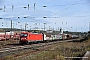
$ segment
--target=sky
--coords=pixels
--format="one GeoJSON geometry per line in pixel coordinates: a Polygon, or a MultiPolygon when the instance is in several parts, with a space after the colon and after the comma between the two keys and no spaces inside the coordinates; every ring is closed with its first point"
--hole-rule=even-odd
{"type": "Polygon", "coordinates": [[[26,25],[27,29],[43,29],[44,27],[44,22],[45,24],[45,30],[51,29],[56,30],[60,30],[61,27],[64,31],[74,31],[85,32],[89,31],[90,14],[90,1],[88,0],[0,0],[0,18],[3,18],[1,19],[0,20],[0,28],[11,28],[11,19],[13,23],[12,26],[13,24],[13,28],[16,28],[25,29],[25,24],[28,24],[26,25]],[[47,18],[44,18],[45,17],[47,18]]]}

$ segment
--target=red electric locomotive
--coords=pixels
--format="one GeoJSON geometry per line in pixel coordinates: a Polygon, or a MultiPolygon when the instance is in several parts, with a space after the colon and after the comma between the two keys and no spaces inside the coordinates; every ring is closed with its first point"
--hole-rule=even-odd
{"type": "Polygon", "coordinates": [[[20,43],[22,44],[32,42],[43,41],[43,34],[42,33],[38,33],[26,32],[21,32],[20,39],[20,43]]]}

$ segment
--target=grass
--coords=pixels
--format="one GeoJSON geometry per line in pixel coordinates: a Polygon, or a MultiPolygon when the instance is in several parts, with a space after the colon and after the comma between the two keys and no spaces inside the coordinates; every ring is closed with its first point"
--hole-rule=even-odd
{"type": "MultiPolygon", "coordinates": [[[[65,60],[63,56],[59,55],[55,52],[51,51],[43,51],[39,53],[38,53],[34,55],[34,54],[28,56],[25,60],[28,58],[30,59],[28,60],[53,60],[57,59],[61,60],[59,59],[64,60],[65,60]]],[[[20,59],[22,60],[22,58],[20,59]]]]}
{"type": "MultiPolygon", "coordinates": [[[[65,57],[76,57],[80,55],[83,55],[86,51],[90,51],[90,39],[82,42],[68,42],[60,43],[52,45],[51,46],[51,47],[45,50],[36,52],[28,55],[29,56],[21,56],[23,57],[12,59],[15,60],[65,60],[64,56],[65,57]]],[[[5,59],[10,59],[15,57],[12,55],[5,57],[5,59]]],[[[21,53],[16,54],[19,55],[23,55],[27,52],[29,51],[25,51],[21,53]]]]}

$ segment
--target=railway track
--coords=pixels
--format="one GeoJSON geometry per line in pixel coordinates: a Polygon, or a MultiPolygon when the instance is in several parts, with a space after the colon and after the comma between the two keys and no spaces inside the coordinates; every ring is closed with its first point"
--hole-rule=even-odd
{"type": "Polygon", "coordinates": [[[34,52],[46,49],[45,47],[47,47],[51,45],[63,42],[74,41],[77,39],[72,39],[74,40],[69,40],[57,41],[49,42],[45,43],[41,43],[28,45],[21,46],[20,44],[20,46],[16,46],[8,47],[0,49],[0,59],[4,57],[9,55],[18,53],[25,50],[30,50],[28,49],[32,50],[36,50],[35,51],[31,51],[31,53],[34,52]]]}

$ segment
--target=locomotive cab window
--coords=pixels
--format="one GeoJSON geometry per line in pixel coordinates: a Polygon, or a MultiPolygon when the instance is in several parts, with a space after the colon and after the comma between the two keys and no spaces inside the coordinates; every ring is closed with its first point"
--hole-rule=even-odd
{"type": "Polygon", "coordinates": [[[29,35],[27,34],[21,34],[21,37],[27,37],[29,35]]]}

